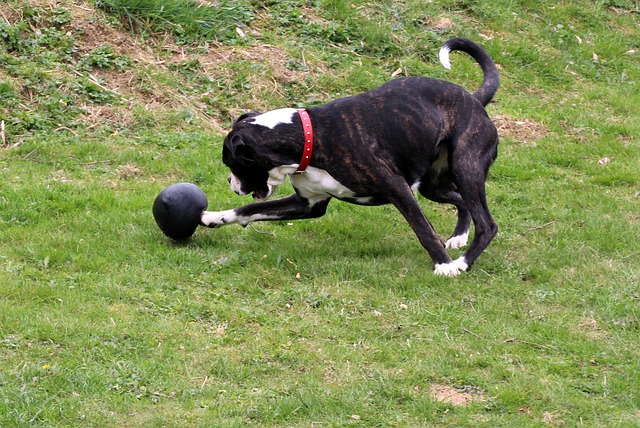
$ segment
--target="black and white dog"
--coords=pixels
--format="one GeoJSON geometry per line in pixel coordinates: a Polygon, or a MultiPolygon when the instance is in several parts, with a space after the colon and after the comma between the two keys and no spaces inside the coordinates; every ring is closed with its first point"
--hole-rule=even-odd
{"type": "Polygon", "coordinates": [[[460,37],[445,42],[438,55],[443,66],[450,69],[449,52],[456,50],[466,52],[479,63],[485,75],[480,89],[473,94],[452,83],[425,77],[397,78],[377,88],[355,96],[335,100],[324,105],[301,110],[286,108],[263,113],[251,112],[238,117],[224,141],[223,162],[232,171],[228,181],[233,191],[241,195],[251,194],[257,202],[221,212],[204,211],[201,221],[204,226],[215,227],[235,223],[245,226],[255,221],[315,218],[324,215],[331,198],[363,205],[393,204],[403,215],[434,262],[436,274],[454,276],[468,269],[497,233],[497,228],[486,203],[485,184],[489,168],[497,156],[498,134],[485,109],[497,90],[499,83],[497,68],[487,53],[475,43],[460,37]],[[415,190],[428,199],[457,206],[457,224],[452,235],[444,244],[423,213],[414,195],[415,190]],[[267,202],[277,186],[282,184],[288,175],[295,190],[292,196],[267,202]],[[452,260],[445,249],[466,246],[472,219],[475,227],[474,239],[460,258],[452,260]]]}

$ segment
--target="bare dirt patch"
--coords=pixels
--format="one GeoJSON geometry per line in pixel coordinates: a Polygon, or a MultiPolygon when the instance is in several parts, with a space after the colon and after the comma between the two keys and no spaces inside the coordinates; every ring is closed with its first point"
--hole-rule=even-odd
{"type": "Polygon", "coordinates": [[[292,59],[287,52],[282,49],[275,46],[265,44],[242,47],[235,47],[221,46],[212,48],[206,53],[195,56],[191,55],[187,57],[193,58],[197,58],[204,66],[217,68],[230,62],[239,61],[247,61],[267,64],[271,71],[273,78],[281,82],[288,83],[300,80],[304,78],[305,71],[293,70],[287,67],[287,62],[292,59]]]}
{"type": "Polygon", "coordinates": [[[447,385],[437,384],[432,384],[430,388],[430,394],[432,398],[439,402],[450,404],[454,406],[466,406],[474,402],[481,402],[486,401],[480,389],[476,388],[467,388],[459,389],[447,385]]]}
{"type": "Polygon", "coordinates": [[[455,25],[451,18],[445,17],[441,17],[434,19],[428,19],[427,23],[431,29],[437,32],[444,32],[451,29],[455,25]]]}
{"type": "Polygon", "coordinates": [[[507,138],[520,143],[529,143],[537,141],[547,136],[549,132],[545,126],[528,119],[515,119],[502,115],[498,115],[491,118],[496,126],[500,138],[507,138]]]}

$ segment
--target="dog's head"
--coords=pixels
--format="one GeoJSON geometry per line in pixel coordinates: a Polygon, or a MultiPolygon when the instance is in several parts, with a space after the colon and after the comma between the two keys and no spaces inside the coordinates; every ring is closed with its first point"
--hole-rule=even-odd
{"type": "Polygon", "coordinates": [[[225,138],[223,149],[223,163],[232,171],[228,179],[232,190],[239,195],[246,195],[251,194],[255,200],[267,200],[276,188],[268,184],[269,171],[274,167],[266,156],[258,152],[260,146],[259,141],[260,137],[255,126],[251,126],[251,119],[261,113],[251,112],[242,115],[234,122],[232,130],[225,138]]]}

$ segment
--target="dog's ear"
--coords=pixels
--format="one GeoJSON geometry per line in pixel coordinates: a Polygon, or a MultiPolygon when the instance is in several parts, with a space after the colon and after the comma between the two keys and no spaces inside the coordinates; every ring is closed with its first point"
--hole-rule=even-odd
{"type": "Polygon", "coordinates": [[[233,123],[234,128],[238,123],[239,123],[248,118],[254,117],[259,115],[262,113],[257,111],[256,111],[252,111],[243,114],[236,119],[233,123]]]}
{"type": "Polygon", "coordinates": [[[245,166],[251,166],[255,164],[256,160],[256,154],[254,149],[250,145],[246,144],[242,136],[237,134],[232,137],[230,142],[229,147],[234,158],[245,166]]]}

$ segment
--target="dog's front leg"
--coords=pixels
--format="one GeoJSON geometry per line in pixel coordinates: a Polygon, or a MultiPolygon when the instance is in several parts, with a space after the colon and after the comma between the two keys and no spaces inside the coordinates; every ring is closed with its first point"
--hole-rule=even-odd
{"type": "Polygon", "coordinates": [[[466,270],[467,266],[457,261],[452,261],[445,249],[445,245],[438,236],[430,223],[425,216],[409,187],[406,184],[399,187],[401,190],[390,200],[403,215],[414,231],[423,247],[430,255],[435,265],[434,273],[438,275],[451,276],[456,276],[462,271],[466,270]]]}
{"type": "Polygon", "coordinates": [[[213,228],[236,223],[244,226],[256,221],[294,220],[319,217],[325,214],[330,198],[325,199],[318,201],[311,201],[296,194],[288,197],[271,201],[259,202],[250,204],[230,210],[220,211],[204,211],[200,221],[202,225],[213,228]]]}

